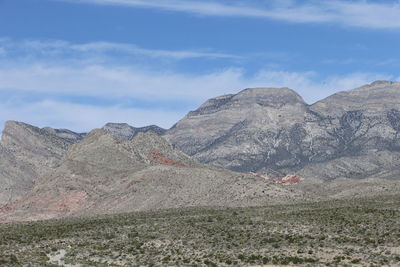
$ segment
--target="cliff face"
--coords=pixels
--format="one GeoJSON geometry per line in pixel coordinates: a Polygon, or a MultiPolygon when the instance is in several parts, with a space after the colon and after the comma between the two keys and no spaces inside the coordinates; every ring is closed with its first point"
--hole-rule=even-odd
{"type": "MultiPolygon", "coordinates": [[[[379,81],[356,89],[335,94],[312,105],[307,105],[296,92],[287,88],[261,88],[247,89],[237,94],[227,95],[211,99],[189,114],[164,134],[164,130],[155,126],[135,128],[126,124],[108,124],[87,134],[81,134],[66,130],[47,128],[42,129],[23,123],[11,121],[6,123],[0,145],[0,221],[29,220],[52,218],[67,216],[195,206],[247,206],[300,201],[315,198],[307,193],[312,191],[322,199],[335,197],[382,193],[390,183],[390,192],[397,192],[400,173],[400,83],[379,81]],[[274,183],[283,179],[269,179],[261,174],[277,178],[294,172],[306,179],[290,189],[274,183]],[[393,179],[398,181],[367,179],[358,184],[363,186],[354,190],[355,180],[348,183],[336,178],[380,178],[393,179]],[[312,178],[335,181],[331,183],[323,183],[312,178]],[[215,168],[203,163],[226,168],[231,170],[215,168]]],[[[299,176],[288,176],[299,180],[299,176]]]]}
{"type": "Polygon", "coordinates": [[[134,127],[129,125],[125,123],[108,123],[102,127],[103,130],[114,135],[115,136],[119,138],[126,139],[131,139],[135,136],[140,133],[145,133],[151,131],[159,135],[163,135],[166,131],[166,130],[162,128],[155,125],[153,125],[142,127],[134,127]]]}
{"type": "MultiPolygon", "coordinates": [[[[400,128],[400,83],[378,81],[371,84],[352,90],[335,94],[311,106],[310,111],[314,115],[309,123],[321,129],[321,134],[312,139],[317,146],[315,150],[318,151],[317,158],[309,162],[319,164],[319,171],[315,171],[317,175],[323,176],[324,170],[324,163],[330,161],[326,166],[335,168],[336,172],[326,178],[346,177],[355,178],[362,178],[370,176],[389,177],[398,175],[400,139],[398,135],[400,128]]],[[[303,170],[308,172],[310,168],[316,168],[311,164],[303,170]]]]}
{"type": "Polygon", "coordinates": [[[0,205],[18,199],[26,193],[34,184],[36,179],[40,176],[58,166],[65,153],[72,142],[67,139],[62,138],[53,133],[49,133],[48,129],[41,129],[24,123],[12,121],[7,121],[4,128],[0,145],[0,164],[1,168],[0,175],[0,205]]]}
{"type": "Polygon", "coordinates": [[[211,99],[196,110],[191,112],[166,133],[165,137],[177,147],[200,161],[238,171],[250,171],[269,174],[274,176],[295,172],[322,179],[332,179],[340,177],[355,178],[363,178],[373,175],[389,175],[399,165],[398,161],[400,120],[400,83],[378,81],[360,88],[335,94],[312,105],[308,105],[292,90],[285,88],[265,88],[247,89],[235,95],[228,95],[211,99]],[[324,166],[329,167],[331,171],[324,171],[324,166]],[[386,166],[384,170],[378,166],[386,166]],[[351,161],[355,164],[346,164],[351,161]]]}
{"type": "Polygon", "coordinates": [[[120,139],[102,130],[98,129],[92,131],[80,142],[71,146],[57,168],[40,176],[31,190],[20,200],[7,205],[0,214],[0,221],[21,221],[64,217],[74,215],[91,215],[109,213],[156,209],[201,206],[247,206],[297,202],[305,199],[303,194],[250,174],[237,173],[222,169],[215,168],[198,163],[185,154],[175,149],[161,137],[153,133],[140,133],[131,140],[120,139]]]}
{"type": "MultiPolygon", "coordinates": [[[[48,127],[40,128],[25,123],[13,121],[7,121],[5,124],[0,145],[0,207],[8,203],[18,200],[28,192],[35,184],[38,178],[49,172],[54,171],[60,164],[61,160],[65,157],[68,150],[71,145],[81,142],[87,134],[74,132],[67,129],[56,129],[48,127]]],[[[121,124],[109,123],[104,126],[104,130],[119,138],[130,139],[137,135],[150,131],[160,134],[164,133],[165,130],[157,126],[150,126],[139,128],[132,127],[127,124],[121,124]]]]}
{"type": "Polygon", "coordinates": [[[292,90],[285,88],[278,89],[272,88],[258,88],[254,89],[247,89],[236,95],[229,95],[209,100],[198,109],[189,113],[185,118],[180,121],[166,133],[165,137],[178,148],[199,160],[199,161],[239,171],[256,171],[273,162],[279,162],[278,158],[271,160],[271,156],[280,156],[285,145],[283,141],[287,134],[297,135],[296,124],[301,124],[308,107],[300,96],[292,90]]]}

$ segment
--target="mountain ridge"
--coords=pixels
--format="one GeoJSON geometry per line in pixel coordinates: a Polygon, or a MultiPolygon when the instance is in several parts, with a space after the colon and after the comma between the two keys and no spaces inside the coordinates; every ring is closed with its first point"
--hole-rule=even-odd
{"type": "MultiPolygon", "coordinates": [[[[273,175],[268,169],[276,170],[282,175],[294,172],[308,174],[314,177],[323,176],[323,171],[307,169],[308,165],[318,163],[322,164],[331,160],[351,156],[358,157],[369,153],[371,157],[366,157],[367,162],[373,163],[372,151],[397,150],[400,113],[400,82],[377,81],[368,85],[334,94],[311,105],[306,104],[300,96],[290,98],[286,96],[299,95],[292,90],[285,88],[266,88],[246,89],[236,94],[213,98],[207,101],[196,110],[190,112],[165,134],[166,139],[183,151],[202,162],[237,171],[250,171],[273,175]],[[281,92],[281,99],[271,98],[275,105],[261,105],[255,96],[252,102],[232,103],[233,99],[252,91],[267,97],[272,93],[281,92]],[[213,113],[203,113],[203,108],[212,109],[213,113]],[[225,107],[218,107],[222,98],[225,107]],[[215,103],[215,107],[209,107],[215,103]]],[[[351,177],[354,170],[349,166],[347,171],[327,178],[351,177]]],[[[380,161],[391,160],[385,156],[380,161]]],[[[366,176],[375,175],[366,172],[366,176]]]]}
{"type": "Polygon", "coordinates": [[[335,94],[311,105],[306,104],[299,94],[289,88],[249,88],[238,93],[213,98],[207,101],[196,110],[192,111],[168,130],[153,126],[136,128],[127,124],[109,123],[102,128],[93,130],[88,133],[75,133],[66,129],[40,128],[20,122],[10,121],[6,123],[0,144],[0,191],[1,219],[8,220],[44,219],[83,214],[93,214],[202,205],[229,206],[276,204],[319,198],[325,196],[309,196],[307,189],[324,192],[326,184],[334,191],[325,197],[350,197],[356,193],[340,182],[347,179],[353,182],[363,179],[361,194],[374,191],[387,192],[380,188],[380,183],[391,183],[395,191],[400,173],[400,83],[378,81],[366,86],[335,94]],[[287,187],[275,184],[279,177],[297,173],[296,180],[301,183],[287,187]],[[343,193],[337,192],[340,187],[343,193]]]}
{"type": "Polygon", "coordinates": [[[7,222],[56,218],[72,216],[146,210],[152,209],[200,206],[237,206],[260,205],[270,203],[293,203],[304,198],[303,194],[249,174],[237,173],[226,170],[208,166],[198,163],[183,153],[175,149],[161,137],[152,132],[140,133],[130,140],[119,138],[101,129],[94,129],[82,141],[72,145],[58,167],[38,178],[33,188],[21,199],[8,204],[0,214],[0,221],[7,222]]]}

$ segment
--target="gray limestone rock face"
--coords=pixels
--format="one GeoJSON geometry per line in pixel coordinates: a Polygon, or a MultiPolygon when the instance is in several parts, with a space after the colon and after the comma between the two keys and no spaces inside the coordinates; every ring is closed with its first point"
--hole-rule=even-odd
{"type": "MultiPolygon", "coordinates": [[[[335,94],[309,106],[296,92],[287,88],[255,88],[210,99],[196,110],[190,112],[166,132],[157,126],[135,128],[126,124],[108,124],[87,134],[79,134],[65,129],[39,128],[23,123],[12,121],[6,123],[0,144],[0,207],[16,200],[22,200],[17,208],[23,218],[34,203],[40,215],[45,210],[50,217],[86,210],[94,214],[109,212],[206,205],[261,205],[303,199],[302,193],[284,189],[259,176],[243,173],[255,172],[274,177],[292,173],[296,173],[310,180],[339,181],[344,178],[358,179],[369,178],[380,178],[396,180],[400,175],[400,83],[383,81],[378,81],[359,88],[335,94]],[[204,163],[228,169],[224,170],[209,166],[204,163]],[[44,207],[45,201],[50,206],[44,207]]],[[[379,182],[364,183],[365,191],[378,187],[379,182]]],[[[338,188],[332,183],[335,193],[338,188]]]]}
{"type": "Polygon", "coordinates": [[[153,125],[142,127],[137,128],[125,123],[108,123],[101,128],[104,130],[112,134],[117,137],[124,139],[131,139],[136,135],[139,133],[145,133],[151,131],[159,135],[163,135],[166,131],[166,130],[155,125],[153,125]]]}
{"type": "Polygon", "coordinates": [[[70,143],[76,143],[80,141],[85,137],[86,133],[77,133],[67,129],[56,129],[49,127],[45,127],[42,129],[50,134],[51,134],[61,138],[70,143]]]}
{"type": "Polygon", "coordinates": [[[268,153],[273,153],[283,136],[290,133],[294,123],[301,123],[308,106],[296,92],[286,88],[257,88],[255,89],[247,89],[235,95],[224,96],[209,100],[198,109],[191,112],[174,126],[166,133],[165,138],[181,150],[202,162],[211,163],[218,166],[240,171],[254,171],[264,165],[263,161],[268,158],[268,153]]]}
{"type": "Polygon", "coordinates": [[[131,140],[120,139],[100,129],[96,129],[90,132],[82,141],[71,146],[59,167],[41,176],[37,181],[33,189],[26,194],[24,198],[17,203],[9,205],[9,211],[0,214],[0,221],[18,221],[56,218],[75,215],[92,215],[108,213],[200,206],[248,206],[285,203],[291,203],[307,200],[305,194],[256,176],[249,174],[238,173],[201,164],[195,161],[185,154],[174,148],[165,140],[154,133],[140,133],[131,140]]]}
{"type": "Polygon", "coordinates": [[[346,172],[333,167],[334,171],[326,175],[322,166],[332,161],[332,166],[339,166],[338,162],[349,158],[372,162],[377,152],[389,151],[380,155],[380,162],[392,162],[391,166],[384,166],[391,169],[398,163],[392,160],[400,146],[398,135],[400,128],[400,83],[382,81],[378,81],[356,89],[335,94],[312,105],[307,105],[298,94],[288,88],[263,88],[247,89],[237,94],[219,97],[209,100],[196,110],[191,112],[169,130],[165,136],[172,144],[201,162],[207,163],[237,171],[262,173],[275,176],[296,172],[323,179],[334,179],[338,177],[367,177],[382,171],[378,169],[363,172],[351,170],[351,165],[346,172]],[[316,164],[321,167],[315,169],[316,164]]]}
{"type": "Polygon", "coordinates": [[[4,128],[0,145],[0,164],[1,168],[0,175],[0,205],[4,205],[7,202],[17,200],[31,188],[36,181],[37,177],[59,166],[59,163],[65,154],[68,148],[73,143],[65,139],[58,136],[45,130],[24,123],[12,121],[7,121],[4,128]]]}
{"type": "Polygon", "coordinates": [[[311,110],[319,113],[325,116],[339,117],[347,112],[356,111],[363,111],[363,113],[369,116],[376,115],[382,115],[382,112],[399,108],[400,82],[382,81],[376,81],[372,83],[352,90],[340,92],[332,95],[322,100],[317,102],[311,106],[311,110]]]}
{"type": "Polygon", "coordinates": [[[11,152],[0,144],[0,207],[6,204],[18,199],[28,191],[33,185],[33,181],[32,177],[35,177],[36,173],[32,167],[24,162],[22,162],[15,157],[11,152]]]}
{"type": "MultiPolygon", "coordinates": [[[[65,129],[57,129],[46,127],[41,129],[31,125],[20,122],[12,121],[5,122],[5,124],[0,145],[0,207],[8,203],[19,199],[33,187],[38,178],[58,167],[70,146],[82,141],[87,133],[78,133],[65,129]]],[[[108,124],[103,128],[116,136],[125,139],[131,139],[140,133],[152,131],[160,135],[164,133],[165,130],[156,126],[151,126],[139,128],[135,128],[125,124],[108,124]]]]}

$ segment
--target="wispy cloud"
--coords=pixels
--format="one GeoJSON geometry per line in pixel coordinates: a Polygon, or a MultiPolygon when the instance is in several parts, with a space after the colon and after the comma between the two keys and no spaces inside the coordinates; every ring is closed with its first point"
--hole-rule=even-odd
{"type": "MultiPolygon", "coordinates": [[[[303,72],[289,71],[265,68],[250,74],[246,69],[230,67],[209,71],[205,73],[189,73],[171,69],[167,71],[159,68],[140,64],[121,62],[117,64],[92,60],[90,54],[87,60],[68,61],[55,55],[56,60],[52,60],[52,55],[69,49],[86,51],[107,49],[112,49],[103,43],[73,44],[61,41],[45,42],[32,40],[19,43],[14,41],[10,43],[20,47],[17,51],[26,49],[27,60],[15,60],[15,51],[6,51],[7,55],[0,60],[0,123],[10,119],[20,120],[42,126],[64,127],[79,131],[85,131],[91,128],[100,127],[108,121],[127,122],[136,126],[143,126],[147,124],[156,124],[168,128],[191,109],[195,108],[209,98],[224,94],[233,93],[249,87],[289,87],[297,91],[307,102],[312,103],[337,91],[351,89],[379,79],[394,79],[394,76],[375,73],[352,73],[347,75],[323,76],[314,71],[303,72]],[[39,54],[48,52],[49,56],[43,57],[39,54]]],[[[0,43],[5,43],[11,40],[2,39],[0,43]]]]}
{"type": "Polygon", "coordinates": [[[224,53],[205,51],[175,50],[166,50],[148,49],[142,48],[134,44],[106,42],[93,42],[89,43],[75,44],[59,40],[51,40],[47,41],[39,40],[26,40],[17,42],[11,39],[4,38],[0,40],[0,56],[8,51],[11,52],[15,52],[21,54],[28,53],[32,54],[37,53],[52,55],[70,53],[102,53],[115,52],[125,54],[136,55],[157,58],[168,58],[178,60],[196,58],[233,59],[239,59],[242,57],[224,53]]]}
{"type": "Polygon", "coordinates": [[[153,57],[165,57],[178,59],[197,58],[227,58],[238,59],[241,57],[233,55],[221,53],[204,52],[196,51],[189,51],[185,50],[181,51],[157,50],[147,49],[141,48],[135,45],[123,44],[114,43],[106,42],[93,42],[95,43],[90,43],[78,45],[73,45],[69,48],[78,51],[100,51],[98,52],[107,51],[114,51],[123,52],[131,54],[138,54],[153,57]]]}
{"type": "Polygon", "coordinates": [[[162,127],[169,127],[183,116],[181,112],[159,109],[145,109],[130,107],[122,107],[118,105],[107,106],[85,105],[60,101],[46,100],[42,101],[25,103],[22,105],[16,105],[13,103],[0,103],[0,129],[2,129],[3,125],[6,120],[14,120],[26,122],[41,127],[49,126],[59,128],[65,128],[80,132],[89,131],[95,128],[99,128],[108,122],[122,122],[137,126],[141,126],[148,125],[152,123],[156,123],[162,127]]]}
{"type": "Polygon", "coordinates": [[[298,23],[332,23],[355,27],[360,27],[381,29],[385,28],[390,29],[396,29],[400,28],[400,6],[399,1],[375,3],[377,2],[361,1],[318,1],[314,0],[304,1],[246,1],[245,5],[243,1],[226,1],[222,0],[208,1],[178,0],[56,0],[70,2],[103,5],[115,5],[146,8],[150,8],[189,13],[200,15],[262,18],[298,23]]]}
{"type": "Polygon", "coordinates": [[[5,66],[0,67],[0,91],[13,91],[15,95],[0,105],[0,121],[15,119],[42,125],[47,125],[61,127],[70,127],[75,130],[86,130],[93,127],[99,127],[107,121],[125,121],[137,126],[149,124],[157,124],[168,128],[191,109],[194,109],[206,99],[224,94],[237,92],[242,89],[250,87],[289,87],[294,89],[310,103],[341,90],[351,89],[379,79],[393,79],[392,76],[370,73],[355,73],[344,76],[322,77],[314,72],[294,72],[263,70],[251,76],[247,76],[242,69],[227,69],[200,75],[191,75],[173,72],[144,71],[137,67],[127,66],[85,66],[78,67],[61,65],[57,67],[53,65],[37,64],[33,65],[17,66],[12,68],[5,66]],[[144,107],[134,105],[123,105],[130,99],[137,101],[159,101],[160,105],[144,107]],[[25,94],[46,95],[42,99],[18,98],[25,94]],[[185,103],[184,108],[172,108],[168,103],[178,101],[185,103]],[[94,99],[91,104],[80,103],[71,99],[78,100],[82,98],[94,99]],[[107,99],[107,104],[99,104],[99,99],[107,99]]]}

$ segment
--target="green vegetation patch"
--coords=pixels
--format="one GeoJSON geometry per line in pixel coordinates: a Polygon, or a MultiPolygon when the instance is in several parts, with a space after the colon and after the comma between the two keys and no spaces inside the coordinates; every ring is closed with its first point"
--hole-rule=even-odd
{"type": "Polygon", "coordinates": [[[309,204],[226,209],[216,208],[204,208],[143,212],[95,217],[80,218],[0,225],[0,265],[11,266],[25,265],[54,266],[61,264],[56,257],[62,251],[66,251],[61,260],[66,264],[80,264],[84,266],[113,266],[136,265],[163,266],[169,265],[214,266],[260,265],[266,264],[281,265],[317,265],[328,266],[347,265],[374,266],[399,264],[400,256],[400,195],[385,198],[350,201],[331,201],[309,204]]]}

